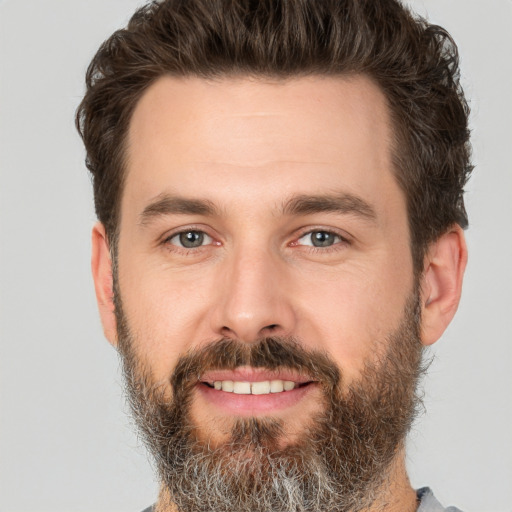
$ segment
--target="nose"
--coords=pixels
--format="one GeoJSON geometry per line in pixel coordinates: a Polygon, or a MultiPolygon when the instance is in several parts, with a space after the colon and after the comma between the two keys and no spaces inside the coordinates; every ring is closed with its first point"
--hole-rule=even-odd
{"type": "Polygon", "coordinates": [[[251,342],[266,336],[284,336],[292,334],[296,323],[296,318],[291,298],[291,291],[287,284],[287,274],[284,262],[269,250],[252,249],[244,251],[240,250],[225,260],[217,282],[217,300],[212,317],[213,327],[217,335],[245,342],[251,342]]]}

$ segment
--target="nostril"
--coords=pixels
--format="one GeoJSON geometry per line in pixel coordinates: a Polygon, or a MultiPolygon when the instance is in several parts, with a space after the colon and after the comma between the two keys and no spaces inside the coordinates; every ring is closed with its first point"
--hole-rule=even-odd
{"type": "Polygon", "coordinates": [[[251,342],[264,337],[277,335],[282,327],[280,324],[268,324],[258,330],[253,330],[249,328],[245,330],[243,324],[239,330],[236,330],[228,326],[223,326],[220,331],[220,334],[227,339],[234,339],[246,342],[251,342]]]}
{"type": "Polygon", "coordinates": [[[228,337],[236,337],[236,333],[229,327],[225,326],[223,326],[221,330],[223,336],[228,337]]]}

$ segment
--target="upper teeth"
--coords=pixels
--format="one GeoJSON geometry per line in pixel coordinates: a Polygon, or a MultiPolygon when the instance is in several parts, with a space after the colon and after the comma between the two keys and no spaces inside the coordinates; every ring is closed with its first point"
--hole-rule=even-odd
{"type": "Polygon", "coordinates": [[[259,395],[293,390],[296,385],[294,381],[273,380],[269,381],[249,382],[225,380],[223,381],[213,381],[213,387],[217,390],[221,390],[227,392],[232,392],[236,394],[248,394],[259,395]]]}

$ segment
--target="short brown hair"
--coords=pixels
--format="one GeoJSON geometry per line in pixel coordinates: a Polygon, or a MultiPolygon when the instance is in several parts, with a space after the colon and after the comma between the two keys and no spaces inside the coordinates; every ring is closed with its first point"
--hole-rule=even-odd
{"type": "Polygon", "coordinates": [[[467,220],[463,199],[463,188],[471,171],[467,105],[460,85],[457,47],[446,30],[413,16],[398,0],[166,0],[150,3],[136,12],[125,29],[119,30],[103,43],[89,66],[86,79],[87,91],[77,111],[76,123],[87,150],[87,166],[93,177],[95,205],[98,218],[105,226],[110,243],[115,245],[123,184],[125,143],[131,115],[142,93],[162,75],[211,77],[247,75],[281,78],[309,75],[363,74],[372,78],[386,95],[390,108],[394,131],[393,153],[397,180],[406,196],[415,269],[421,273],[425,248],[456,223],[466,228],[467,220]]]}

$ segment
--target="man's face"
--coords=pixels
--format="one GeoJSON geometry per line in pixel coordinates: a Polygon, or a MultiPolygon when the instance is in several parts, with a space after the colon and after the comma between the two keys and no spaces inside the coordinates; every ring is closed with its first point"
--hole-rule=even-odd
{"type": "MultiPolygon", "coordinates": [[[[307,347],[328,353],[345,372],[347,385],[359,376],[364,362],[375,355],[376,342],[397,327],[413,285],[413,276],[405,198],[393,176],[390,151],[391,131],[385,100],[378,88],[365,79],[315,78],[273,83],[245,79],[208,82],[202,80],[162,78],[147,91],[134,112],[128,139],[126,182],[122,200],[118,257],[118,283],[129,324],[137,339],[136,353],[146,360],[155,381],[166,381],[179,356],[224,336],[249,343],[265,335],[297,336],[307,347]]],[[[194,415],[202,424],[219,426],[234,415],[276,414],[300,429],[303,419],[316,408],[315,392],[305,394],[296,404],[279,404],[284,397],[278,393],[269,404],[231,394],[218,401],[198,387],[194,402],[194,415]]],[[[251,374],[241,380],[255,380],[251,374]]]]}
{"type": "Polygon", "coordinates": [[[328,406],[330,394],[345,398],[356,387],[373,385],[364,375],[378,381],[379,370],[398,334],[401,340],[417,326],[405,313],[416,299],[405,199],[393,175],[391,160],[391,128],[385,99],[377,87],[366,78],[313,78],[274,82],[247,78],[217,80],[162,78],[148,89],[133,113],[127,145],[127,173],[121,208],[116,277],[122,342],[130,344],[126,351],[162,404],[171,403],[177,394],[176,367],[186,378],[186,419],[196,440],[214,450],[230,441],[235,428],[254,419],[280,427],[272,448],[283,450],[300,442],[328,406]],[[277,353],[268,358],[248,354],[257,345],[264,352],[270,350],[264,339],[278,339],[277,353]],[[293,347],[310,356],[315,364],[293,364],[293,347]],[[206,354],[192,372],[182,370],[196,354],[206,354]],[[325,361],[333,375],[342,375],[329,383],[321,366],[325,361]],[[280,342],[290,349],[282,366],[279,362],[280,342]],[[239,351],[241,357],[231,357],[230,350],[239,351]]]}

